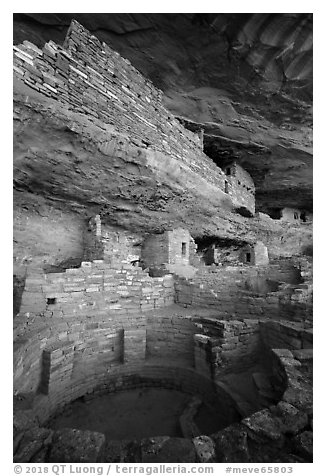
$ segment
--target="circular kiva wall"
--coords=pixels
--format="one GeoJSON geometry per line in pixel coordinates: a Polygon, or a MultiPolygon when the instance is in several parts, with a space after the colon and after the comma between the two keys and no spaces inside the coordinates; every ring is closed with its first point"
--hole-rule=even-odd
{"type": "MultiPolygon", "coordinates": [[[[26,393],[36,395],[35,405],[46,414],[40,415],[41,421],[61,406],[85,394],[116,380],[123,375],[141,375],[149,378],[182,382],[186,391],[199,392],[205,385],[193,376],[195,372],[210,381],[213,374],[212,363],[220,360],[213,357],[209,338],[203,341],[194,336],[203,329],[197,327],[194,317],[184,309],[171,310],[175,295],[173,275],[153,278],[141,269],[122,261],[116,265],[99,261],[83,262],[80,268],[68,269],[62,273],[45,274],[40,271],[30,270],[27,276],[19,315],[15,318],[14,343],[14,390],[16,394],[26,393]],[[36,404],[48,400],[45,404],[36,404]]],[[[246,334],[238,344],[242,351],[238,359],[243,362],[243,353],[254,354],[259,343],[258,326],[257,322],[248,324],[246,334]],[[248,343],[249,333],[253,339],[248,343]]],[[[219,332],[222,338],[225,327],[222,323],[219,332]]]]}
{"type": "Polygon", "coordinates": [[[152,278],[140,268],[124,263],[115,266],[98,260],[92,263],[83,263],[79,269],[68,269],[63,273],[46,274],[30,271],[25,284],[20,313],[15,319],[14,362],[14,391],[16,396],[29,394],[33,402],[32,407],[42,423],[68,403],[88,393],[106,388],[110,391],[148,385],[172,388],[201,396],[206,403],[215,405],[219,400],[214,383],[221,375],[246,370],[261,359],[263,347],[259,319],[243,319],[229,322],[210,317],[208,312],[174,306],[174,278],[170,275],[152,278]]]}
{"type": "Polygon", "coordinates": [[[230,414],[231,423],[234,413],[234,405],[221,390],[217,391],[210,374],[210,368],[204,343],[198,337],[198,330],[192,317],[168,313],[163,309],[136,315],[96,315],[67,319],[48,318],[30,323],[22,336],[17,338],[15,343],[14,388],[16,394],[34,395],[32,408],[42,425],[51,416],[58,412],[63,406],[88,393],[102,393],[148,386],[176,389],[186,393],[199,396],[205,403],[220,407],[225,414],[230,414]]]}

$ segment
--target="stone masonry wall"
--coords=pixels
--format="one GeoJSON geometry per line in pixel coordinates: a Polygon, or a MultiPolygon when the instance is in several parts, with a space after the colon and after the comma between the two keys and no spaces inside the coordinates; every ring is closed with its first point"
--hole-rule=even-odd
{"type": "MultiPolygon", "coordinates": [[[[286,349],[273,349],[270,353],[271,368],[273,376],[273,385],[280,399],[278,403],[253,413],[239,422],[234,413],[234,408],[229,407],[222,387],[214,389],[211,381],[188,369],[152,367],[134,367],[134,373],[125,367],[121,369],[115,368],[107,382],[101,387],[97,387],[89,398],[93,398],[95,394],[130,388],[163,386],[202,396],[203,400],[216,406],[224,416],[223,423],[228,426],[212,434],[193,438],[192,442],[176,438],[164,438],[164,444],[168,443],[170,449],[174,448],[173,455],[187,454],[187,461],[208,463],[242,462],[246,463],[258,460],[262,463],[279,461],[291,463],[313,462],[312,434],[313,424],[311,375],[312,369],[312,354],[308,351],[290,351],[286,349]],[[189,453],[189,444],[193,444],[197,451],[189,453]],[[164,379],[162,383],[162,372],[164,379]]],[[[30,402],[30,408],[19,409],[19,398],[15,399],[14,430],[14,462],[19,463],[53,461],[79,462],[112,461],[112,455],[115,461],[134,462],[136,457],[139,462],[152,462],[153,451],[161,457],[160,461],[166,461],[164,457],[165,451],[161,452],[162,437],[139,440],[126,440],[117,448],[116,441],[106,441],[106,449],[103,455],[104,434],[70,429],[57,430],[53,433],[50,429],[40,428],[51,414],[52,401],[48,395],[43,395],[38,401],[30,402]],[[50,459],[45,458],[50,454],[50,459]]]]}
{"type": "Polygon", "coordinates": [[[69,381],[69,385],[64,388],[59,386],[56,393],[48,394],[40,394],[34,399],[33,406],[33,411],[38,417],[42,424],[57,412],[60,412],[64,405],[82,396],[89,394],[93,397],[104,392],[112,392],[136,388],[149,387],[169,388],[178,390],[187,393],[199,396],[206,402],[212,405],[216,403],[217,397],[215,391],[214,383],[204,376],[197,373],[195,369],[169,366],[155,365],[144,365],[143,362],[138,361],[131,364],[127,363],[109,367],[104,373],[102,369],[102,374],[96,369],[82,381],[78,382],[75,380],[69,381]]]}
{"type": "Polygon", "coordinates": [[[145,313],[129,314],[116,311],[103,311],[86,315],[66,315],[62,318],[31,316],[25,327],[18,325],[14,346],[14,394],[26,394],[33,395],[34,405],[43,420],[69,402],[98,388],[115,391],[121,388],[128,388],[125,383],[130,379],[130,386],[145,385],[146,379],[149,385],[177,387],[179,381],[181,389],[202,393],[210,386],[212,391],[212,383],[207,381],[204,386],[201,380],[195,378],[193,336],[196,329],[190,317],[179,315],[176,310],[174,315],[166,314],[164,310],[156,309],[154,316],[151,311],[145,313]]]}
{"type": "Polygon", "coordinates": [[[29,313],[41,315],[47,317],[60,318],[71,315],[95,315],[104,311],[109,311],[133,313],[165,306],[174,302],[174,296],[173,279],[171,275],[156,278],[152,278],[139,267],[131,265],[125,261],[115,265],[105,263],[101,259],[93,262],[82,262],[81,268],[68,269],[63,273],[54,273],[46,274],[30,271],[27,277],[19,315],[23,316],[29,313]]]}
{"type": "Polygon", "coordinates": [[[142,259],[146,267],[155,266],[160,266],[164,263],[168,263],[169,257],[168,242],[167,238],[166,233],[162,233],[164,234],[151,235],[145,239],[142,249],[141,254],[142,259]]]}
{"type": "Polygon", "coordinates": [[[73,379],[76,374],[81,382],[95,366],[99,372],[109,364],[121,362],[122,351],[126,361],[135,359],[137,354],[142,360],[145,356],[146,344],[146,334],[145,319],[141,318],[142,312],[166,306],[174,302],[173,276],[169,275],[152,279],[140,268],[123,263],[117,269],[103,262],[83,263],[80,269],[67,269],[65,273],[55,273],[44,275],[41,270],[29,270],[23,295],[20,312],[15,320],[14,339],[15,365],[15,380],[18,388],[22,388],[26,391],[35,391],[39,385],[39,378],[42,372],[42,388],[49,388],[57,378],[67,381],[62,372],[66,373],[66,363],[62,371],[62,360],[66,362],[67,352],[60,347],[65,342],[74,342],[74,352],[73,369],[69,368],[73,379]],[[57,373],[54,380],[49,378],[50,369],[56,369],[57,373]],[[41,356],[45,350],[47,357],[41,356]],[[59,354],[59,361],[55,361],[59,354]]]}
{"type": "Polygon", "coordinates": [[[102,229],[100,217],[101,216],[97,215],[91,218],[88,222],[88,226],[84,231],[83,237],[84,253],[84,261],[102,260],[104,256],[104,249],[102,241],[102,229]]]}
{"type": "MultiPolygon", "coordinates": [[[[85,114],[95,123],[99,122],[111,125],[121,134],[126,134],[137,146],[151,149],[172,156],[196,173],[224,192],[226,176],[201,150],[201,141],[198,135],[186,130],[162,105],[162,92],[155,88],[151,82],[143,77],[128,61],[92,35],[73,19],[69,30],[63,48],[51,41],[44,46],[42,50],[27,41],[18,46],[14,46],[14,74],[40,93],[66,104],[75,111],[85,114]]],[[[110,147],[110,143],[103,143],[101,148],[110,147]]],[[[242,196],[241,201],[246,201],[242,196]]]]}
{"type": "Polygon", "coordinates": [[[267,317],[271,319],[281,319],[307,323],[311,328],[312,322],[312,297],[311,292],[312,286],[311,282],[295,283],[298,277],[295,271],[300,274],[299,270],[292,266],[286,261],[274,262],[268,266],[261,267],[251,266],[217,266],[201,268],[193,279],[178,278],[175,283],[175,301],[184,307],[195,306],[210,308],[214,308],[218,317],[226,320],[243,318],[256,319],[267,317]]]}
{"type": "Polygon", "coordinates": [[[197,246],[187,230],[180,228],[172,230],[166,231],[162,234],[151,235],[145,240],[142,247],[141,256],[146,267],[159,266],[163,264],[180,266],[187,265],[191,263],[197,264],[196,255],[197,246]]]}
{"type": "Polygon", "coordinates": [[[211,273],[205,268],[198,272],[193,279],[178,278],[175,284],[176,295],[175,299],[177,303],[186,307],[195,306],[209,308],[214,308],[219,319],[226,319],[226,320],[242,318],[259,318],[265,315],[272,317],[277,317],[279,312],[279,298],[278,294],[273,292],[261,294],[248,289],[247,281],[259,277],[259,272],[256,267],[238,266],[213,267],[211,273]]]}
{"type": "Polygon", "coordinates": [[[255,211],[255,186],[253,180],[249,174],[240,166],[235,163],[229,166],[231,174],[226,176],[226,180],[228,181],[228,193],[234,200],[237,204],[238,207],[243,207],[247,209],[254,215],[255,211]]]}
{"type": "Polygon", "coordinates": [[[240,254],[240,260],[244,263],[248,265],[253,265],[264,266],[269,264],[268,249],[262,242],[258,241],[252,245],[248,245],[243,248],[240,254]],[[250,256],[250,260],[248,261],[247,257],[248,253],[250,256]]]}
{"type": "Polygon", "coordinates": [[[189,258],[190,252],[189,246],[192,239],[188,231],[180,228],[174,230],[165,232],[167,233],[169,253],[169,259],[168,264],[178,265],[189,264],[189,258]]]}
{"type": "Polygon", "coordinates": [[[272,321],[265,321],[260,323],[260,332],[264,343],[267,348],[274,349],[280,348],[293,350],[308,349],[313,349],[313,332],[312,328],[304,328],[300,323],[285,321],[272,321]]]}
{"type": "Polygon", "coordinates": [[[84,261],[102,260],[115,266],[119,266],[119,263],[123,262],[136,264],[140,260],[141,246],[143,239],[140,235],[101,224],[101,220],[99,215],[97,215],[88,221],[88,225],[84,232],[84,261]]]}
{"type": "Polygon", "coordinates": [[[289,208],[283,208],[281,211],[281,220],[291,222],[300,222],[300,215],[301,213],[299,209],[289,208]]]}
{"type": "Polygon", "coordinates": [[[193,321],[187,317],[177,316],[164,316],[160,317],[156,315],[148,318],[147,323],[146,357],[149,361],[158,359],[166,365],[174,366],[177,364],[186,367],[194,367],[194,350],[193,337],[197,330],[193,321]]]}
{"type": "Polygon", "coordinates": [[[295,262],[296,266],[300,273],[301,282],[294,282],[292,286],[284,286],[284,292],[280,297],[280,306],[283,316],[287,316],[288,319],[299,322],[304,321],[307,327],[312,327],[313,319],[313,267],[312,258],[302,257],[296,257],[295,262]]]}
{"type": "Polygon", "coordinates": [[[196,370],[206,376],[216,380],[225,372],[241,372],[251,367],[254,363],[258,361],[262,351],[262,344],[259,331],[260,321],[256,319],[233,320],[228,322],[211,318],[204,318],[197,324],[197,328],[202,332],[194,335],[195,347],[195,366],[196,370]]]}
{"type": "Polygon", "coordinates": [[[78,320],[73,316],[62,319],[45,318],[31,324],[23,334],[15,340],[14,365],[15,372],[14,385],[15,394],[32,394],[34,409],[42,422],[72,400],[100,389],[110,391],[146,385],[173,388],[179,388],[184,391],[201,395],[208,399],[213,391],[213,383],[212,379],[235,369],[237,363],[243,369],[257,357],[256,352],[257,323],[252,321],[235,324],[205,320],[200,330],[212,335],[207,338],[214,344],[215,359],[207,359],[207,352],[203,357],[203,363],[215,366],[213,374],[203,372],[198,362],[198,354],[194,337],[198,328],[193,319],[177,314],[167,317],[164,311],[156,310],[154,316],[149,313],[145,313],[134,316],[102,313],[101,315],[81,316],[78,320]],[[236,333],[242,324],[241,332],[236,333]],[[234,336],[238,336],[237,343],[234,336]]]}
{"type": "Polygon", "coordinates": [[[111,263],[118,263],[124,261],[136,264],[140,260],[141,250],[141,244],[143,240],[142,236],[125,231],[116,231],[102,224],[102,240],[104,252],[104,261],[111,263]]]}

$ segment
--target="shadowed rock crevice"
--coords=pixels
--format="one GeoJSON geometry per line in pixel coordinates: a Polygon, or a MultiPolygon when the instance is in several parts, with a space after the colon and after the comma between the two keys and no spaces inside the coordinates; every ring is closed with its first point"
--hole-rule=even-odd
{"type": "Polygon", "coordinates": [[[196,14],[51,14],[14,14],[14,39],[16,44],[26,39],[35,42],[40,48],[49,38],[62,44],[71,19],[75,18],[128,59],[146,76],[165,92],[165,104],[172,113],[200,124],[204,129],[205,140],[216,147],[222,153],[230,151],[235,156],[240,153],[238,143],[245,152],[239,163],[246,159],[246,168],[256,182],[258,210],[266,211],[273,200],[282,200],[283,207],[288,199],[285,195],[291,187],[293,199],[300,192],[302,208],[311,209],[312,159],[311,139],[312,123],[312,14],[206,14],[197,18],[196,14]],[[298,156],[305,154],[308,165],[304,183],[290,170],[294,160],[299,167],[298,156]],[[258,180],[259,170],[272,171],[267,180],[262,182],[258,180]],[[286,172],[289,181],[280,188],[281,178],[286,172]],[[261,148],[267,158],[256,157],[257,148],[261,148]],[[262,198],[267,186],[267,201],[262,198]],[[280,163],[282,168],[281,173],[275,173],[279,168],[280,163]]]}
{"type": "Polygon", "coordinates": [[[311,80],[312,18],[310,14],[101,14],[67,14],[18,14],[15,18],[14,81],[14,463],[93,463],[97,462],[178,463],[300,463],[312,461],[312,356],[313,337],[311,80]]]}

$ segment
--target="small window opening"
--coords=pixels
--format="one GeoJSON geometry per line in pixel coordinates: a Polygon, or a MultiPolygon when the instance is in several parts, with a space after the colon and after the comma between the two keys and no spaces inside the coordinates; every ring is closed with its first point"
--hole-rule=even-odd
{"type": "Polygon", "coordinates": [[[298,213],[296,212],[294,212],[294,219],[298,219],[298,213]]]}
{"type": "Polygon", "coordinates": [[[305,212],[301,212],[300,219],[304,222],[306,222],[307,218],[306,220],[306,213],[305,212]]]}
{"type": "Polygon", "coordinates": [[[229,191],[229,186],[228,181],[225,181],[225,193],[227,193],[228,195],[229,191]]]}
{"type": "Polygon", "coordinates": [[[231,175],[231,169],[229,166],[226,170],[226,175],[231,175]]]}
{"type": "Polygon", "coordinates": [[[251,253],[246,253],[246,262],[251,262],[251,253]]]}
{"type": "Polygon", "coordinates": [[[47,304],[50,305],[56,304],[56,298],[47,298],[47,304]]]}
{"type": "Polygon", "coordinates": [[[186,256],[186,243],[184,242],[182,242],[182,256],[186,256]]]}

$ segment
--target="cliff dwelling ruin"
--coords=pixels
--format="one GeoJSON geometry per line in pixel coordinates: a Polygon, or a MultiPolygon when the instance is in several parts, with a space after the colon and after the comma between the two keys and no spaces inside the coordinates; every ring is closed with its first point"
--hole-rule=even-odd
{"type": "MultiPolygon", "coordinates": [[[[303,463],[312,461],[312,365],[313,361],[312,284],[312,204],[309,126],[293,113],[298,129],[294,132],[282,106],[303,60],[313,52],[307,47],[312,28],[309,14],[240,15],[232,30],[239,40],[258,33],[262,43],[278,45],[286,62],[285,36],[273,38],[274,30],[300,32],[300,58],[283,68],[289,78],[283,90],[268,82],[270,68],[261,81],[267,92],[263,100],[280,101],[256,110],[253,88],[257,77],[247,83],[248,104],[230,98],[235,84],[213,73],[200,80],[196,90],[188,85],[179,97],[167,72],[150,70],[137,45],[156,48],[149,24],[161,25],[163,35],[172,35],[173,28],[164,14],[111,14],[124,32],[124,21],[132,19],[144,29],[131,46],[116,35],[104,40],[88,26],[84,14],[57,14],[66,30],[51,30],[54,39],[44,41],[32,18],[48,23],[47,14],[16,14],[14,18],[15,44],[13,48],[14,106],[14,463],[41,463],[138,463],[303,463]],[[306,142],[297,149],[303,180],[284,175],[285,160],[279,158],[279,133],[294,144],[300,132],[306,142]],[[278,122],[271,117],[273,108],[281,110],[278,122]],[[214,109],[219,119],[208,116],[214,109]]],[[[229,32],[232,13],[205,17],[177,14],[174,19],[189,39],[209,31],[213,41],[222,41],[221,66],[235,77],[233,60],[241,63],[242,48],[222,32],[229,32]]],[[[247,53],[245,70],[255,71],[254,54],[247,53]]],[[[300,84],[307,80],[300,69],[300,84]]],[[[295,153],[288,157],[292,169],[295,153]]],[[[302,91],[301,103],[309,102],[302,91]]],[[[301,116],[308,118],[306,106],[301,116]]]]}

